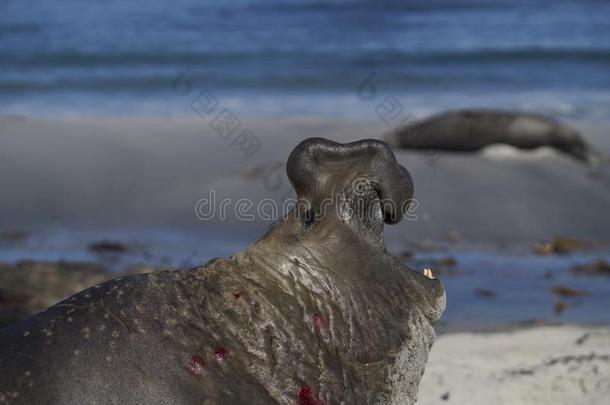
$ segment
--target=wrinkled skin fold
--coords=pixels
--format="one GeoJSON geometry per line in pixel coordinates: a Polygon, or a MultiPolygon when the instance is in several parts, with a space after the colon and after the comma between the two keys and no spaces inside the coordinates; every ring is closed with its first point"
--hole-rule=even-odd
{"type": "Polygon", "coordinates": [[[413,188],[409,173],[397,163],[388,147],[380,141],[366,140],[343,145],[315,137],[299,144],[288,158],[288,174],[302,204],[275,225],[257,242],[227,260],[215,259],[204,266],[185,271],[170,271],[124,277],[86,290],[21,323],[0,331],[0,404],[322,404],[415,403],[418,385],[434,338],[433,323],[438,320],[445,306],[445,293],[439,281],[409,269],[387,253],[383,244],[383,223],[399,222],[402,207],[412,198],[413,188]]]}

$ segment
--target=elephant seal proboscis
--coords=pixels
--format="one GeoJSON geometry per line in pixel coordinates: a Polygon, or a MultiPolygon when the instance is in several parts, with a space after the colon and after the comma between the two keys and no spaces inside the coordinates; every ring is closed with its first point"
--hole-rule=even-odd
{"type": "Polygon", "coordinates": [[[445,292],[439,280],[407,268],[384,250],[383,223],[399,222],[402,212],[396,209],[411,200],[413,189],[409,172],[397,163],[389,147],[381,141],[370,140],[341,144],[317,138],[304,141],[293,150],[287,164],[288,174],[304,210],[290,212],[247,249],[225,260],[215,259],[205,265],[186,271],[168,271],[124,277],[87,289],[29,319],[0,331],[0,404],[317,404],[413,404],[435,334],[431,325],[438,320],[445,307],[445,292]],[[329,208],[323,213],[322,202],[329,199],[339,204],[325,204],[329,208]]]}
{"type": "Polygon", "coordinates": [[[507,144],[519,149],[529,150],[545,146],[553,148],[595,168],[598,164],[607,159],[587,143],[579,131],[552,118],[537,114],[483,109],[481,110],[460,110],[444,112],[400,128],[386,135],[385,140],[391,145],[399,148],[459,152],[473,152],[494,144],[507,144]]]}

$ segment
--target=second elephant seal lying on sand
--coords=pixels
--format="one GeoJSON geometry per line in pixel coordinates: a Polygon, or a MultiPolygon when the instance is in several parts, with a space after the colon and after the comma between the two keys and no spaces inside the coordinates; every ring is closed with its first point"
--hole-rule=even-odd
{"type": "Polygon", "coordinates": [[[408,149],[467,152],[477,151],[492,144],[505,144],[521,149],[533,149],[545,146],[551,147],[595,168],[602,161],[606,159],[585,141],[581,134],[575,129],[551,118],[536,114],[493,110],[458,110],[444,112],[426,119],[398,129],[393,133],[388,134],[385,139],[390,144],[397,147],[408,149]]]}
{"type": "Polygon", "coordinates": [[[243,252],[188,271],[175,271],[127,276],[90,288],[23,322],[0,331],[0,403],[19,404],[253,404],[411,404],[415,402],[417,389],[435,335],[431,324],[438,320],[445,307],[445,292],[439,281],[407,268],[386,252],[383,242],[383,223],[398,222],[413,192],[410,174],[398,164],[389,148],[381,141],[367,140],[342,145],[323,139],[308,139],[297,146],[288,159],[288,174],[302,204],[243,252]]]}

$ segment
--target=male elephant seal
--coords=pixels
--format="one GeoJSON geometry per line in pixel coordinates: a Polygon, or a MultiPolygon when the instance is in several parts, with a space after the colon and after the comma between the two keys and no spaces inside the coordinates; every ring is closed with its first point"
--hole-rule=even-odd
{"type": "Polygon", "coordinates": [[[387,135],[386,141],[394,146],[409,149],[468,152],[476,151],[493,144],[507,144],[520,149],[533,149],[544,146],[552,147],[584,163],[595,166],[603,159],[583,138],[577,130],[548,117],[536,114],[489,110],[460,110],[440,113],[422,121],[398,129],[393,133],[387,135]]]}
{"type": "Polygon", "coordinates": [[[318,138],[305,140],[290,155],[286,169],[301,203],[250,247],[226,260],[214,259],[205,266],[186,271],[169,271],[124,277],[90,288],[23,322],[0,331],[0,404],[316,404],[415,403],[417,388],[435,335],[431,324],[438,320],[445,307],[445,292],[439,281],[407,268],[384,250],[382,222],[397,223],[413,193],[411,178],[383,142],[372,140],[341,144],[318,138]]]}

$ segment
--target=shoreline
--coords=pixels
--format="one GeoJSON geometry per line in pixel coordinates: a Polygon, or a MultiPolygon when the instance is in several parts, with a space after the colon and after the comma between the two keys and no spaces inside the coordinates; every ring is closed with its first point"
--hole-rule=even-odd
{"type": "MultiPolygon", "coordinates": [[[[64,260],[53,261],[22,259],[11,265],[0,258],[0,328],[35,314],[85,289],[106,281],[132,274],[176,270],[187,270],[205,265],[207,260],[192,258],[177,265],[163,256],[159,261],[153,261],[145,246],[125,245],[115,241],[101,241],[90,245],[89,249],[96,255],[97,260],[64,260]],[[128,250],[138,257],[148,257],[149,260],[123,258],[128,250]]],[[[468,296],[469,289],[459,286],[464,284],[476,286],[467,275],[442,275],[441,279],[447,291],[449,306],[445,314],[434,326],[438,338],[466,333],[481,335],[493,335],[499,333],[510,333],[550,327],[561,328],[566,327],[596,329],[610,328],[610,320],[603,311],[595,318],[596,309],[605,308],[607,303],[603,298],[608,293],[604,289],[595,294],[603,297],[588,296],[583,299],[561,298],[567,307],[568,315],[572,306],[589,315],[589,318],[565,317],[561,314],[553,315],[551,310],[552,296],[546,297],[544,289],[529,288],[525,296],[531,296],[533,292],[538,291],[540,304],[529,302],[529,306],[539,309],[523,312],[521,307],[515,304],[522,299],[515,287],[498,291],[500,298],[468,296]],[[504,305],[516,307],[516,313],[500,310],[504,305]],[[539,306],[548,299],[549,307],[540,313],[539,306]],[[488,312],[495,316],[491,319],[488,312]]],[[[608,284],[608,279],[597,275],[589,282],[599,284],[608,284]]],[[[487,283],[500,275],[495,274],[489,277],[482,276],[487,283]]],[[[422,270],[407,262],[405,263],[417,271],[422,270]]]]}
{"type": "MultiPolygon", "coordinates": [[[[449,249],[440,252],[404,251],[400,253],[390,252],[412,270],[421,272],[427,268],[432,269],[434,276],[442,281],[447,293],[448,305],[443,317],[435,326],[438,335],[468,332],[488,334],[553,325],[579,325],[589,327],[610,326],[610,314],[604,310],[610,303],[610,250],[593,252],[578,251],[567,254],[540,256],[533,254],[506,254],[449,249]]],[[[128,274],[169,270],[186,270],[204,265],[214,257],[226,258],[246,247],[247,241],[239,242],[244,246],[219,244],[197,248],[199,239],[176,239],[169,237],[158,240],[113,237],[109,234],[90,234],[97,239],[88,239],[82,234],[72,235],[72,240],[63,234],[61,244],[51,234],[40,237],[31,236],[29,241],[0,243],[0,318],[23,319],[95,284],[128,274]],[[56,280],[48,285],[40,283],[46,279],[56,280]]]]}
{"type": "Polygon", "coordinates": [[[294,91],[264,91],[260,88],[243,87],[228,89],[203,80],[186,84],[185,88],[175,87],[185,70],[179,67],[174,74],[166,77],[163,86],[148,94],[113,93],[113,97],[93,92],[38,92],[26,97],[7,97],[0,116],[29,116],[42,119],[156,119],[186,119],[198,116],[191,103],[201,97],[201,92],[207,92],[219,103],[214,115],[226,107],[241,118],[249,120],[307,119],[318,120],[327,118],[348,121],[352,120],[382,121],[376,109],[388,98],[402,107],[403,115],[396,119],[397,124],[407,115],[413,115],[419,119],[449,109],[479,108],[486,105],[498,109],[536,113],[558,118],[565,121],[609,123],[609,92],[599,89],[567,90],[555,87],[534,89],[528,88],[509,88],[496,92],[490,98],[488,86],[478,87],[468,86],[461,89],[436,88],[424,89],[403,88],[389,85],[383,81],[383,77],[367,72],[344,83],[334,90],[301,88],[294,91]]]}

